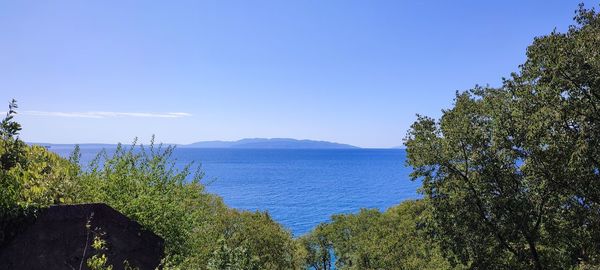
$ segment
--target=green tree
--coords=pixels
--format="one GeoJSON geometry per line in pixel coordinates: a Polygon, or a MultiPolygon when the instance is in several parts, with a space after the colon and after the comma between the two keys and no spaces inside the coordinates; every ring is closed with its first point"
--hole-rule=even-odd
{"type": "Polygon", "coordinates": [[[9,174],[9,170],[18,165],[25,166],[24,151],[24,144],[19,140],[18,136],[21,126],[16,122],[13,119],[16,112],[17,105],[15,100],[13,100],[9,105],[9,110],[0,124],[0,184],[2,188],[0,190],[0,206],[2,210],[1,216],[4,220],[9,213],[9,210],[15,208],[20,187],[18,181],[9,174]]]}
{"type": "Polygon", "coordinates": [[[19,133],[22,129],[20,124],[14,120],[14,116],[17,114],[16,110],[18,107],[16,100],[13,99],[9,104],[9,108],[4,119],[0,123],[0,138],[2,143],[1,146],[2,151],[0,154],[0,167],[3,171],[7,171],[16,166],[25,162],[23,150],[25,145],[18,137],[19,133]]]}
{"type": "Polygon", "coordinates": [[[332,259],[333,245],[330,239],[327,224],[320,224],[309,233],[296,240],[299,242],[299,247],[302,251],[301,255],[304,258],[303,263],[306,267],[316,270],[328,270],[332,269],[332,259]]]}
{"type": "Polygon", "coordinates": [[[332,252],[335,255],[335,269],[451,269],[455,268],[443,257],[439,246],[431,240],[425,225],[430,219],[430,211],[427,202],[422,200],[413,201],[409,200],[389,209],[383,213],[374,209],[364,209],[355,214],[334,215],[331,222],[321,224],[308,234],[299,239],[305,250],[305,266],[314,269],[331,269],[332,252]]]}
{"type": "Polygon", "coordinates": [[[9,105],[9,109],[7,114],[0,124],[0,246],[12,237],[23,227],[22,223],[35,216],[37,209],[53,204],[74,202],[75,198],[79,169],[78,165],[62,158],[40,146],[29,146],[19,139],[20,124],[14,120],[17,105],[14,99],[9,105]]]}
{"type": "Polygon", "coordinates": [[[25,159],[24,148],[25,144],[19,140],[18,136],[21,126],[12,119],[16,113],[17,103],[13,99],[9,105],[9,109],[5,117],[0,124],[0,247],[16,233],[16,223],[23,214],[22,210],[18,206],[18,200],[21,188],[18,180],[11,171],[16,167],[25,166],[25,159]]]}
{"type": "MultiPolygon", "coordinates": [[[[229,209],[227,212],[221,213],[220,220],[221,224],[220,231],[220,236],[224,242],[222,246],[229,247],[234,250],[233,262],[238,265],[245,265],[249,267],[244,269],[297,269],[295,254],[296,245],[290,232],[272,219],[268,213],[260,212],[252,212],[229,209]]],[[[213,257],[212,261],[219,261],[224,262],[221,259],[213,257]]]]}
{"type": "Polygon", "coordinates": [[[233,248],[228,245],[225,239],[221,238],[218,242],[219,248],[213,252],[213,255],[210,259],[208,263],[208,270],[256,270],[260,269],[258,260],[259,261],[258,257],[252,255],[245,247],[241,246],[233,247],[233,248]]]}
{"type": "Polygon", "coordinates": [[[412,178],[423,182],[422,191],[431,203],[434,235],[444,249],[461,263],[477,269],[563,269],[573,267],[582,262],[598,264],[600,247],[600,152],[598,148],[600,140],[600,18],[598,14],[581,6],[575,18],[577,25],[570,27],[567,33],[553,33],[536,39],[527,51],[527,61],[500,88],[479,87],[457,94],[453,108],[444,111],[440,120],[420,116],[412,126],[406,139],[408,162],[414,169],[412,178]]]}

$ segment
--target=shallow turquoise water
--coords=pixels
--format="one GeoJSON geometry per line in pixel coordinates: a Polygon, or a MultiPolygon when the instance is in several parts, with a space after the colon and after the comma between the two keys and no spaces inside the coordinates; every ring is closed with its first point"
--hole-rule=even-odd
{"type": "MultiPolygon", "coordinates": [[[[264,210],[269,212],[273,218],[291,230],[295,236],[306,233],[317,224],[328,220],[334,214],[355,212],[362,208],[377,208],[383,210],[404,200],[419,197],[416,191],[420,183],[410,181],[408,175],[412,170],[404,165],[405,151],[397,149],[301,149],[190,149],[180,148],[175,151],[174,155],[179,166],[193,161],[201,164],[204,171],[208,190],[223,197],[226,204],[235,208],[249,210],[264,210]]],[[[82,152],[82,162],[88,162],[100,149],[96,148],[84,148],[82,152]]],[[[72,149],[66,148],[50,148],[61,155],[68,155],[72,149]]]]}

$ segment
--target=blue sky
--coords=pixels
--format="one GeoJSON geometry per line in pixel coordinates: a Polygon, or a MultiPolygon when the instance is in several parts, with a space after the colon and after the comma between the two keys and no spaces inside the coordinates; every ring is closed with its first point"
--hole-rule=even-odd
{"type": "MultiPolygon", "coordinates": [[[[2,101],[18,99],[21,113],[17,119],[23,124],[22,139],[33,142],[70,143],[98,142],[102,143],[129,142],[136,136],[145,141],[154,133],[161,142],[188,143],[203,140],[233,140],[249,137],[285,137],[334,141],[366,147],[389,147],[399,145],[417,113],[438,117],[441,109],[449,107],[456,90],[465,90],[477,84],[496,85],[525,60],[525,49],[535,36],[546,34],[556,28],[560,31],[567,29],[579,1],[550,0],[540,1],[355,1],[348,0],[247,1],[0,1],[0,97],[2,101]]],[[[588,6],[597,6],[597,1],[586,1],[588,6]]]]}

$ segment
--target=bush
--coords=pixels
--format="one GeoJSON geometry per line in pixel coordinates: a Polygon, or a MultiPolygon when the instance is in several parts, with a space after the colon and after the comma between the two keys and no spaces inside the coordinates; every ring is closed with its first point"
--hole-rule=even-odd
{"type": "Polygon", "coordinates": [[[307,255],[306,266],[324,270],[331,269],[332,252],[336,259],[335,263],[336,269],[452,269],[451,264],[443,257],[439,247],[428,235],[425,224],[429,218],[429,211],[426,201],[420,200],[416,201],[406,201],[383,212],[372,209],[362,209],[358,214],[334,215],[331,222],[322,224],[310,233],[300,239],[307,255]]]}

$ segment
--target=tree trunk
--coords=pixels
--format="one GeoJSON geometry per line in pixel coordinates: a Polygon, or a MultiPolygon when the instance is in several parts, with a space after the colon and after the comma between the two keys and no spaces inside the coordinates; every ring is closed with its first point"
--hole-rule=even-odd
{"type": "Polygon", "coordinates": [[[541,264],[540,260],[539,255],[537,252],[536,246],[534,241],[530,239],[528,239],[528,243],[533,261],[534,265],[536,270],[543,270],[542,264],[541,264]]]}

